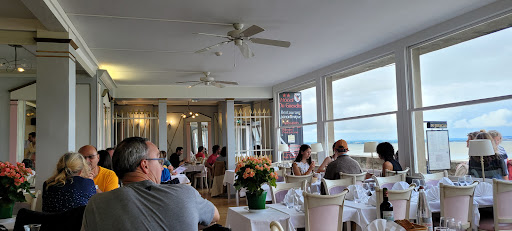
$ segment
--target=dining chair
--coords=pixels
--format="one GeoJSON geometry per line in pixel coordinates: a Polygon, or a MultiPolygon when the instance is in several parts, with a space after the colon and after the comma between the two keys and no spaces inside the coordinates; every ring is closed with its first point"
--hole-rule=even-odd
{"type": "MultiPolygon", "coordinates": [[[[388,190],[388,197],[389,201],[393,206],[393,211],[394,219],[397,220],[409,219],[410,204],[411,200],[411,196],[412,192],[416,186],[415,184],[411,184],[408,189],[402,190],[388,190]]],[[[377,219],[383,219],[380,215],[380,205],[383,201],[383,189],[377,187],[375,190],[376,196],[376,205],[377,219]]]]}
{"type": "Polygon", "coordinates": [[[353,178],[355,182],[355,184],[362,184],[362,182],[366,180],[366,178],[367,172],[363,172],[358,174],[352,174],[340,172],[340,179],[353,178]]]}
{"type": "Polygon", "coordinates": [[[434,173],[430,174],[426,174],[420,173],[421,179],[423,179],[424,180],[426,185],[437,185],[440,180],[444,177],[448,177],[448,173],[445,169],[443,172],[434,173]]]}
{"type": "Polygon", "coordinates": [[[458,186],[446,185],[441,183],[439,184],[440,192],[440,204],[441,208],[440,217],[449,217],[453,218],[457,221],[461,221],[463,228],[464,229],[469,231],[476,227],[472,221],[473,207],[473,201],[474,193],[475,189],[479,182],[475,181],[474,183],[468,186],[458,186]]]}
{"type": "Polygon", "coordinates": [[[212,197],[215,196],[220,195],[224,193],[224,187],[223,182],[226,168],[225,167],[225,162],[223,161],[216,161],[213,166],[213,182],[211,188],[210,193],[212,197]]]}
{"type": "Polygon", "coordinates": [[[272,221],[270,224],[270,231],[284,231],[284,230],[280,223],[276,221],[272,221]]]}
{"type": "Polygon", "coordinates": [[[317,195],[303,192],[304,197],[305,217],[305,230],[308,231],[312,230],[333,231],[342,231],[343,223],[343,209],[345,197],[348,192],[348,189],[346,189],[341,193],[333,195],[317,195]]]}
{"type": "Polygon", "coordinates": [[[46,230],[59,231],[63,230],[67,231],[80,230],[82,225],[82,220],[85,209],[85,205],[62,212],[54,213],[39,212],[30,210],[23,208],[17,214],[15,223],[13,231],[23,231],[25,230],[23,226],[29,224],[41,224],[41,230],[46,230]]]}
{"type": "Polygon", "coordinates": [[[399,171],[391,171],[386,169],[386,176],[393,176],[398,175],[402,176],[402,180],[400,181],[406,181],[406,178],[407,174],[409,171],[410,170],[408,166],[405,170],[399,171]]]}
{"type": "Polygon", "coordinates": [[[394,184],[394,183],[402,181],[402,176],[400,175],[396,175],[394,176],[380,177],[372,176],[372,177],[375,181],[377,186],[380,188],[386,188],[391,189],[394,184]]]}
{"type": "Polygon", "coordinates": [[[276,182],[283,182],[285,181],[286,169],[287,168],[280,168],[277,170],[274,171],[278,174],[278,180],[277,178],[276,182]]]}
{"type": "Polygon", "coordinates": [[[303,190],[304,190],[304,186],[303,181],[297,181],[299,182],[287,183],[277,183],[275,187],[273,186],[270,187],[271,194],[272,198],[272,203],[274,204],[281,203],[284,199],[289,189],[294,188],[299,188],[303,190]]]}
{"type": "Polygon", "coordinates": [[[197,181],[200,180],[201,189],[203,189],[203,183],[206,184],[206,187],[209,191],[208,180],[208,171],[207,167],[203,166],[203,171],[194,175],[194,187],[197,188],[197,181]]]}
{"type": "Polygon", "coordinates": [[[354,185],[355,183],[355,178],[350,178],[334,180],[329,180],[322,178],[322,184],[327,195],[332,195],[340,193],[350,185],[354,185]]]}
{"type": "Polygon", "coordinates": [[[312,182],[313,174],[305,175],[301,176],[291,175],[285,174],[285,182],[288,183],[301,182],[307,180],[308,182],[312,182]]]}
{"type": "Polygon", "coordinates": [[[482,214],[479,225],[479,230],[512,230],[512,206],[510,206],[509,202],[512,197],[512,181],[508,181],[493,179],[493,209],[494,217],[485,217],[484,219],[484,214],[482,214]]]}

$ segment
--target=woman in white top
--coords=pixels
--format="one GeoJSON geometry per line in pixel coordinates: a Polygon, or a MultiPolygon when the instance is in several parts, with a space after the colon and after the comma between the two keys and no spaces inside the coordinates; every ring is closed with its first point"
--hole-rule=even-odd
{"type": "Polygon", "coordinates": [[[304,144],[299,148],[299,153],[294,161],[292,165],[293,175],[301,176],[302,175],[308,175],[314,172],[315,164],[315,162],[311,160],[311,147],[308,145],[304,144]]]}

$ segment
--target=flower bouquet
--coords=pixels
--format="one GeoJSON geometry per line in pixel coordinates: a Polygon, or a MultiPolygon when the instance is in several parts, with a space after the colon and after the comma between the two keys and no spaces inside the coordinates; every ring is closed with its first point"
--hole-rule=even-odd
{"type": "Polygon", "coordinates": [[[247,189],[247,197],[248,201],[249,209],[265,209],[265,204],[266,192],[261,188],[262,184],[266,183],[270,186],[276,186],[276,180],[278,177],[278,175],[271,166],[271,160],[266,157],[255,158],[257,157],[249,157],[243,159],[239,162],[238,162],[235,170],[236,178],[234,185],[234,187],[238,190],[245,188],[247,189]]]}
{"type": "Polygon", "coordinates": [[[32,170],[29,168],[25,168],[25,165],[22,163],[17,163],[14,165],[8,162],[0,162],[0,219],[4,218],[8,218],[12,217],[12,210],[15,202],[25,202],[26,200],[23,191],[28,192],[32,196],[33,196],[30,192],[30,184],[27,180],[27,176],[32,175],[32,170]]]}

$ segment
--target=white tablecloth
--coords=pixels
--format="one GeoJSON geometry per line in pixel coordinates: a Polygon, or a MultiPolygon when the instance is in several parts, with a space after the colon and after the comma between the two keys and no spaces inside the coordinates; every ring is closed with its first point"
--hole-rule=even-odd
{"type": "Polygon", "coordinates": [[[4,225],[8,230],[13,230],[14,228],[15,223],[16,219],[16,216],[13,216],[13,218],[4,219],[0,219],[0,224],[4,225]]]}
{"type": "Polygon", "coordinates": [[[184,174],[178,174],[176,175],[171,175],[171,180],[177,178],[179,179],[180,183],[181,184],[190,183],[190,181],[186,175],[184,174]]]}
{"type": "Polygon", "coordinates": [[[185,168],[186,166],[186,170],[183,172],[204,172],[204,168],[205,166],[201,164],[197,165],[184,165],[185,168]]]}

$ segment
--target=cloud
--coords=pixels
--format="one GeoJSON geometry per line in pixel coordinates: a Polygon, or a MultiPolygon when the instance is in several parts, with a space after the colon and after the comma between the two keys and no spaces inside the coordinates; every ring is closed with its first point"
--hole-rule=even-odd
{"type": "Polygon", "coordinates": [[[512,126],[512,111],[507,109],[497,109],[499,110],[492,111],[471,119],[464,119],[458,120],[454,122],[454,128],[472,128],[495,127],[501,127],[512,126]]]}

